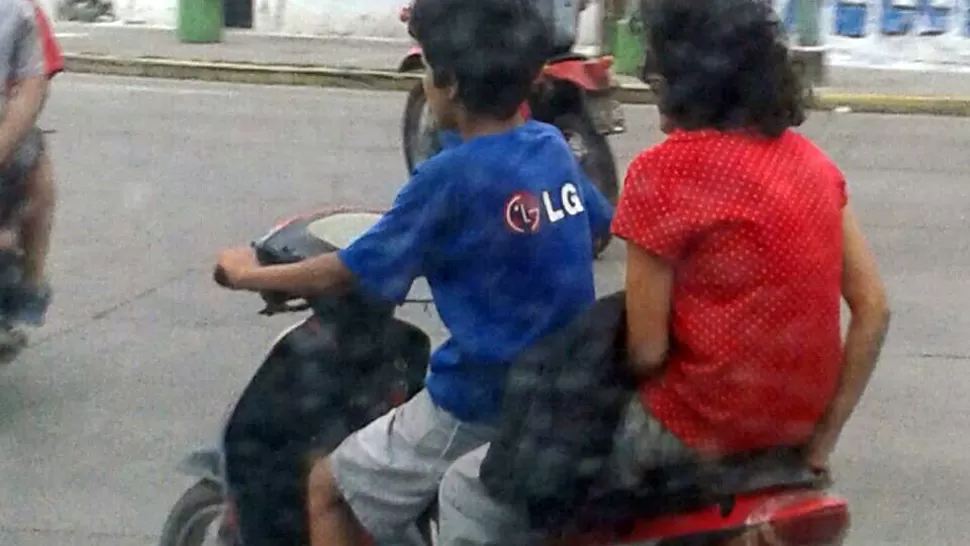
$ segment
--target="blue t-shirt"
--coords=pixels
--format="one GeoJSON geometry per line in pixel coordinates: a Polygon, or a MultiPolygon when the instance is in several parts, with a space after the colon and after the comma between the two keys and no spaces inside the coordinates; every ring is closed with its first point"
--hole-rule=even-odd
{"type": "Polygon", "coordinates": [[[355,276],[363,290],[397,303],[403,302],[415,278],[426,277],[440,316],[452,336],[432,354],[426,386],[435,403],[464,421],[488,421],[498,416],[508,362],[539,338],[564,325],[594,301],[592,234],[607,235],[613,208],[584,175],[559,131],[550,125],[531,120],[508,132],[459,141],[418,166],[390,209],[375,226],[338,254],[355,276]]]}

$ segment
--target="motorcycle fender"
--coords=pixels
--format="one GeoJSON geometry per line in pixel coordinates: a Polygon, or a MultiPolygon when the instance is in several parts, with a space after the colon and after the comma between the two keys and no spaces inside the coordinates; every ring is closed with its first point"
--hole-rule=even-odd
{"type": "Polygon", "coordinates": [[[220,451],[216,449],[206,449],[194,451],[182,459],[177,466],[178,471],[186,475],[209,480],[215,483],[222,483],[222,455],[220,451]]]}
{"type": "Polygon", "coordinates": [[[409,50],[405,57],[399,64],[398,71],[401,72],[405,72],[416,71],[424,68],[424,65],[422,57],[422,51],[420,46],[412,46],[409,50]]]}
{"type": "Polygon", "coordinates": [[[584,91],[593,93],[607,91],[612,87],[612,78],[610,72],[612,61],[608,60],[600,60],[573,59],[548,64],[543,71],[543,77],[557,80],[568,81],[584,91]]]}

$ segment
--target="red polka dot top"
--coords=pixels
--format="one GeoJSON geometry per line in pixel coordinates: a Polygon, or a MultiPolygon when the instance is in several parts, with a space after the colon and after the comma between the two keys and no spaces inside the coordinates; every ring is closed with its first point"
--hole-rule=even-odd
{"type": "Polygon", "coordinates": [[[639,154],[630,166],[612,227],[614,234],[670,262],[676,271],[672,296],[671,351],[663,376],[642,385],[642,402],[666,427],[688,445],[708,454],[728,454],[776,446],[797,445],[806,441],[835,392],[841,368],[840,308],[843,240],[842,210],[846,202],[845,179],[833,162],[808,139],[791,130],[774,140],[747,133],[706,130],[672,133],[664,142],[639,154]]]}

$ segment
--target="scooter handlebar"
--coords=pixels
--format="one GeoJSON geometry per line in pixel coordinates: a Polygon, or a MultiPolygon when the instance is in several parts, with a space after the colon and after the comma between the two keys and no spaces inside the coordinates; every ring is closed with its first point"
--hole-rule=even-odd
{"type": "Polygon", "coordinates": [[[298,312],[306,310],[310,308],[310,304],[305,299],[288,295],[284,293],[276,292],[260,292],[260,295],[266,305],[259,313],[268,316],[284,313],[298,312]]]}

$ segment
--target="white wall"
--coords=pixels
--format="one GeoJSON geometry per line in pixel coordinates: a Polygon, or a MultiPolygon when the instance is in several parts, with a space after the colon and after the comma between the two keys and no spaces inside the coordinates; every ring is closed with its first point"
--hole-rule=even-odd
{"type": "MultiPolygon", "coordinates": [[[[304,34],[330,34],[393,38],[408,38],[405,28],[398,18],[400,10],[409,0],[254,0],[254,27],[256,31],[304,34]]],[[[582,42],[597,43],[595,20],[599,9],[588,9],[584,17],[582,42]]],[[[135,0],[163,2],[168,0],[135,0]]]]}
{"type": "Polygon", "coordinates": [[[254,30],[265,32],[279,32],[301,34],[328,34],[406,38],[407,34],[402,23],[398,19],[399,10],[408,0],[254,0],[254,30]]]}
{"type": "MultiPolygon", "coordinates": [[[[823,0],[825,6],[822,21],[823,40],[830,52],[829,59],[835,64],[869,66],[912,66],[945,65],[970,67],[970,0],[823,0]]],[[[254,0],[254,31],[270,33],[345,35],[405,39],[405,27],[398,21],[399,9],[409,0],[254,0]]],[[[168,26],[175,26],[177,0],[115,0],[115,12],[122,21],[168,26]]],[[[599,4],[593,4],[583,15],[580,27],[579,45],[584,51],[598,43],[599,4]]],[[[791,0],[774,0],[783,17],[787,15],[791,0]]],[[[58,0],[38,0],[49,8],[58,0]]]]}
{"type": "MultiPolygon", "coordinates": [[[[398,19],[400,10],[409,0],[254,0],[254,30],[258,32],[317,35],[342,35],[407,39],[407,34],[404,26],[398,19]]],[[[177,0],[115,0],[115,13],[120,21],[143,24],[166,26],[174,26],[177,18],[177,0]]],[[[592,6],[585,14],[581,41],[592,43],[597,41],[595,21],[599,10],[592,6]]],[[[39,0],[51,14],[58,0],[39,0]]]]}
{"type": "Polygon", "coordinates": [[[174,27],[177,19],[177,0],[113,0],[115,15],[121,21],[136,24],[147,24],[174,27]]]}

